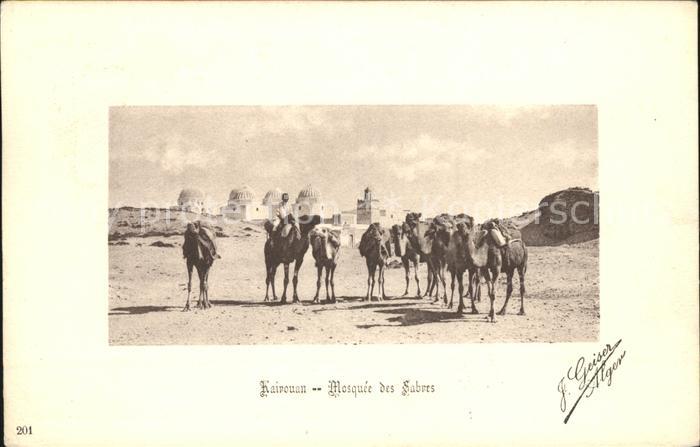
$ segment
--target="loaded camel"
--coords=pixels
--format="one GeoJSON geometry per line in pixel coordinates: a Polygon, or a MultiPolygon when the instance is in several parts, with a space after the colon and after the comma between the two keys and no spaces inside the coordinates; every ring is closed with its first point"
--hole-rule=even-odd
{"type": "Polygon", "coordinates": [[[525,276],[527,269],[528,252],[520,231],[514,227],[506,228],[498,219],[494,219],[484,224],[484,228],[491,233],[494,229],[506,236],[504,243],[501,248],[500,254],[502,258],[501,271],[506,273],[507,285],[506,299],[502,307],[497,313],[499,315],[505,315],[507,305],[513,291],[513,278],[515,270],[518,270],[521,302],[521,306],[518,315],[525,315],[524,305],[525,287],[525,276]]]}
{"type": "MultiPolygon", "coordinates": [[[[512,277],[515,270],[519,271],[521,290],[521,309],[520,314],[524,315],[524,278],[527,262],[527,250],[518,230],[512,228],[509,232],[512,238],[504,243],[499,242],[499,233],[493,233],[496,229],[503,234],[504,230],[497,222],[490,221],[482,225],[473,225],[473,219],[470,218],[463,222],[459,222],[451,240],[451,249],[465,260],[465,266],[469,272],[469,283],[472,308],[472,313],[478,313],[475,306],[474,301],[479,285],[479,275],[483,276],[487,284],[490,303],[490,310],[488,316],[491,322],[495,322],[494,307],[496,281],[500,272],[505,272],[508,277],[508,286],[506,300],[498,314],[503,316],[512,291],[512,277]]],[[[457,312],[462,313],[464,308],[463,297],[460,292],[460,301],[457,312]]]]}
{"type": "Polygon", "coordinates": [[[268,235],[264,248],[266,271],[266,291],[265,302],[270,301],[268,291],[272,285],[273,301],[277,299],[274,287],[275,276],[279,264],[284,264],[284,288],[280,303],[287,303],[287,289],[289,281],[289,265],[294,261],[293,288],[293,303],[300,302],[297,291],[298,273],[303,261],[304,256],[309,248],[309,232],[320,223],[320,216],[316,215],[311,216],[305,215],[299,218],[299,232],[294,230],[294,216],[290,214],[276,231],[273,222],[267,220],[264,225],[268,235]]]}
{"type": "Polygon", "coordinates": [[[188,276],[187,291],[187,300],[183,311],[190,311],[190,303],[192,275],[193,268],[196,268],[198,274],[200,290],[196,307],[202,309],[210,308],[211,304],[208,297],[208,277],[209,271],[213,264],[214,260],[221,257],[217,253],[215,241],[216,236],[215,231],[198,221],[189,223],[188,222],[184,237],[183,250],[183,256],[186,260],[188,276]]]}
{"type": "Polygon", "coordinates": [[[321,285],[321,278],[323,270],[325,269],[326,302],[336,302],[336,298],[334,288],[334,273],[337,263],[340,248],[339,231],[333,231],[323,228],[314,228],[309,234],[309,239],[317,269],[317,288],[313,303],[319,303],[319,292],[321,285]],[[329,281],[332,294],[329,297],[329,281]]]}

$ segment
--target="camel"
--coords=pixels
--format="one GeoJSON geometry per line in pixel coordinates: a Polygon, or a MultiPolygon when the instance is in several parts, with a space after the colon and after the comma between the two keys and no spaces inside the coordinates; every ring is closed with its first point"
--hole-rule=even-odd
{"type": "Polygon", "coordinates": [[[384,272],[387,260],[391,254],[391,247],[389,235],[381,226],[379,223],[372,223],[362,236],[360,243],[359,249],[361,256],[365,257],[368,271],[367,288],[367,295],[362,301],[371,301],[373,297],[375,282],[375,272],[379,267],[378,278],[378,301],[383,301],[386,297],[384,286],[384,272]]]}
{"type": "MultiPolygon", "coordinates": [[[[455,283],[456,279],[460,287],[458,291],[461,299],[463,292],[463,275],[465,271],[469,270],[469,266],[466,257],[464,244],[460,244],[461,238],[455,234],[458,225],[461,223],[468,226],[473,224],[473,218],[465,214],[461,213],[451,219],[452,227],[444,225],[437,228],[438,234],[442,233],[441,238],[447,239],[447,246],[445,250],[445,260],[446,268],[451,276],[451,293],[448,308],[453,309],[453,302],[455,283]]],[[[481,299],[477,290],[477,300],[481,299]]],[[[469,275],[470,282],[473,275],[469,275]]],[[[471,293],[471,287],[469,287],[469,293],[471,293]]],[[[450,217],[447,214],[442,216],[450,217]]]]}
{"type": "Polygon", "coordinates": [[[313,256],[316,262],[317,272],[317,288],[313,303],[319,303],[319,292],[321,285],[321,279],[322,273],[325,267],[326,302],[336,302],[336,298],[334,288],[334,273],[337,263],[340,248],[339,231],[330,231],[324,228],[314,228],[309,234],[309,238],[313,256]],[[331,288],[332,295],[329,297],[329,281],[331,288]]]}
{"type": "Polygon", "coordinates": [[[289,221],[283,224],[282,228],[275,231],[273,223],[269,220],[265,222],[264,227],[268,234],[264,249],[266,268],[266,291],[265,302],[270,301],[268,291],[272,285],[273,300],[276,301],[274,282],[278,264],[284,264],[284,288],[280,303],[287,303],[287,289],[289,281],[289,265],[294,261],[293,288],[293,303],[300,302],[297,291],[298,279],[298,273],[303,263],[303,259],[309,247],[309,232],[320,223],[320,216],[316,215],[310,216],[304,215],[299,220],[299,226],[300,232],[298,233],[293,229],[294,216],[289,216],[289,221]]]}
{"type": "Polygon", "coordinates": [[[417,293],[416,297],[421,297],[421,292],[420,283],[418,275],[418,268],[421,261],[420,255],[412,246],[408,238],[408,234],[410,231],[408,224],[404,223],[401,225],[396,224],[391,227],[390,231],[392,244],[394,245],[394,255],[400,257],[405,271],[406,289],[402,296],[407,296],[409,292],[410,276],[410,266],[413,265],[415,277],[415,281],[417,286],[417,293]]]}
{"type": "Polygon", "coordinates": [[[405,218],[405,222],[408,230],[408,240],[412,247],[418,254],[422,260],[425,260],[428,270],[427,296],[430,296],[431,291],[436,282],[436,276],[433,264],[432,251],[434,240],[434,233],[430,231],[431,227],[429,224],[420,220],[422,213],[408,212],[405,218]]]}
{"type": "Polygon", "coordinates": [[[213,264],[214,260],[220,258],[216,251],[215,238],[215,233],[212,229],[208,228],[199,221],[191,223],[188,222],[184,237],[183,250],[183,256],[186,260],[188,276],[187,292],[188,290],[187,300],[183,311],[190,311],[190,304],[191,288],[193,267],[197,269],[199,280],[200,291],[196,307],[202,309],[206,309],[212,307],[208,295],[208,277],[209,271],[213,264]]]}
{"type": "MultiPolygon", "coordinates": [[[[490,302],[489,320],[495,322],[494,304],[495,298],[495,285],[500,272],[506,272],[508,279],[507,297],[498,315],[504,315],[507,304],[513,289],[512,280],[515,269],[519,271],[521,296],[521,307],[520,314],[524,316],[524,298],[525,292],[524,279],[527,263],[527,250],[520,236],[520,232],[516,229],[505,231],[497,221],[489,221],[483,225],[473,225],[473,219],[469,218],[467,221],[458,223],[451,242],[456,252],[462,251],[466,260],[466,266],[470,273],[470,293],[472,305],[472,313],[478,313],[474,304],[474,299],[478,292],[480,273],[486,281],[490,302]],[[503,234],[509,234],[512,238],[506,241],[505,245],[500,246],[496,240],[493,232],[496,228],[503,234]]],[[[464,308],[462,295],[460,301],[457,312],[461,314],[464,308]]]]}
{"type": "MultiPolygon", "coordinates": [[[[489,320],[495,322],[493,305],[495,300],[495,283],[501,268],[500,250],[486,230],[482,229],[480,225],[473,225],[473,218],[458,223],[456,230],[452,235],[450,243],[450,252],[455,253],[457,257],[464,261],[463,265],[459,263],[460,267],[469,270],[469,291],[472,307],[472,313],[478,313],[474,302],[479,284],[479,273],[483,276],[486,281],[490,302],[489,320]]],[[[464,309],[463,295],[460,291],[460,301],[458,306],[457,313],[461,314],[464,309]]],[[[458,279],[460,283],[460,290],[463,290],[462,281],[457,270],[458,279]]]]}
{"type": "Polygon", "coordinates": [[[515,270],[518,270],[521,302],[521,306],[518,315],[525,315],[524,305],[525,287],[525,274],[527,270],[527,266],[528,252],[520,231],[513,227],[506,229],[502,223],[496,219],[484,223],[484,227],[488,232],[496,229],[506,236],[506,242],[499,252],[502,260],[501,265],[501,272],[505,273],[507,278],[507,285],[506,298],[502,308],[496,313],[499,315],[505,315],[507,305],[513,291],[513,278],[515,270]]]}
{"type": "MultiPolygon", "coordinates": [[[[454,219],[451,215],[443,213],[435,217],[432,222],[427,234],[432,235],[433,240],[433,244],[431,252],[434,281],[433,282],[436,288],[436,294],[434,302],[439,301],[439,284],[443,285],[443,303],[447,306],[447,298],[445,277],[447,266],[447,250],[450,238],[454,228],[454,219]]],[[[454,291],[454,279],[452,282],[452,294],[454,291]]]]}

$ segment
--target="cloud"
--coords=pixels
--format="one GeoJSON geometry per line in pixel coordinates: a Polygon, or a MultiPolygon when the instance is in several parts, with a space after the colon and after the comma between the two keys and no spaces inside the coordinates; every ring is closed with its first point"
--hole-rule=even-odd
{"type": "Polygon", "coordinates": [[[276,180],[292,174],[292,163],[287,159],[282,159],[268,160],[256,159],[247,171],[255,173],[255,176],[259,178],[272,179],[276,180]]]}
{"type": "Polygon", "coordinates": [[[351,128],[353,124],[353,120],[332,115],[323,107],[297,107],[293,106],[285,107],[260,107],[261,114],[253,120],[243,124],[242,132],[245,138],[252,138],[262,135],[279,135],[291,133],[296,134],[304,134],[313,129],[321,128],[330,132],[351,128]]]}
{"type": "Polygon", "coordinates": [[[577,166],[586,166],[596,161],[597,157],[596,151],[580,147],[573,139],[567,139],[554,143],[545,149],[541,159],[565,168],[571,168],[577,166]]]}
{"type": "Polygon", "coordinates": [[[373,145],[362,146],[350,157],[356,160],[367,160],[371,162],[385,164],[387,169],[396,179],[410,182],[426,175],[437,175],[445,172],[449,172],[456,166],[460,166],[480,160],[484,160],[492,157],[491,153],[484,149],[476,149],[467,144],[445,139],[438,139],[426,134],[421,134],[416,138],[405,142],[388,144],[383,146],[373,145]]]}
{"type": "Polygon", "coordinates": [[[140,161],[146,161],[157,165],[168,174],[179,174],[190,168],[204,169],[224,163],[220,153],[213,150],[206,150],[193,141],[180,135],[153,137],[145,140],[139,147],[133,150],[115,154],[115,158],[119,158],[140,161]]]}

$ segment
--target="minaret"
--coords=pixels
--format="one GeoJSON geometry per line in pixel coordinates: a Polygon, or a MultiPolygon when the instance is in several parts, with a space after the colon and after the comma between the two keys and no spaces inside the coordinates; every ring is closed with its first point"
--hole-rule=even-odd
{"type": "Polygon", "coordinates": [[[372,196],[372,191],[370,187],[368,186],[364,191],[364,200],[368,206],[371,206],[372,196]]]}

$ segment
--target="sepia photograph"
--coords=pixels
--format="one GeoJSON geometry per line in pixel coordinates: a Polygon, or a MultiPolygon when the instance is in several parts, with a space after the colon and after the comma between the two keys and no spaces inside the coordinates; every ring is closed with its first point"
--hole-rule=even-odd
{"type": "Polygon", "coordinates": [[[558,342],[597,341],[599,331],[599,195],[597,183],[597,109],[595,105],[477,106],[383,106],[111,107],[109,119],[109,344],[188,344],[558,342]]]}
{"type": "Polygon", "coordinates": [[[4,445],[13,446],[478,446],[698,446],[700,396],[698,247],[697,4],[689,2],[176,2],[14,1],[0,3],[2,98],[3,409],[4,445]]]}

